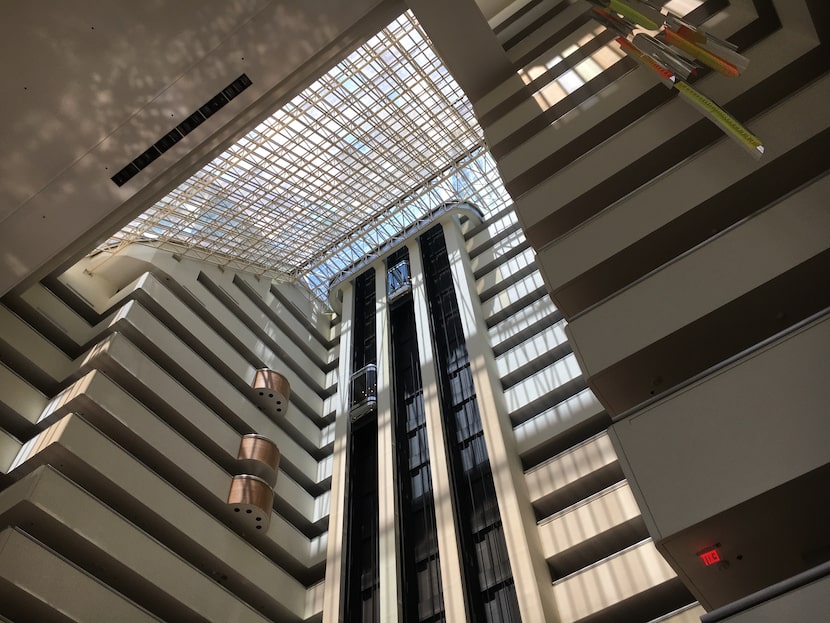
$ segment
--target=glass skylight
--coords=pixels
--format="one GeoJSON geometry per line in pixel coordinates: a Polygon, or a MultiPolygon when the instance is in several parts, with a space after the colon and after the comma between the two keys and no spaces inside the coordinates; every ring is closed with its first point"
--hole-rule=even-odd
{"type": "Polygon", "coordinates": [[[486,212],[498,210],[509,202],[467,97],[445,69],[414,16],[408,11],[353,53],[103,245],[109,249],[140,241],[204,260],[284,281],[305,283],[316,296],[325,301],[329,280],[445,201],[468,200],[486,212]]]}

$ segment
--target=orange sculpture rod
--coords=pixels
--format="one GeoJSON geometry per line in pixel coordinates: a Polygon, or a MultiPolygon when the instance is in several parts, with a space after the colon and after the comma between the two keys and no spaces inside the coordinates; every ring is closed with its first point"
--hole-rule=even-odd
{"type": "Polygon", "coordinates": [[[655,73],[670,87],[677,81],[675,74],[641,51],[628,40],[619,36],[616,41],[626,53],[639,62],[650,69],[655,73]]]}
{"type": "Polygon", "coordinates": [[[737,67],[695,43],[685,38],[680,34],[667,28],[664,31],[665,42],[670,44],[686,52],[706,65],[722,74],[731,77],[737,77],[739,74],[737,67]]]}

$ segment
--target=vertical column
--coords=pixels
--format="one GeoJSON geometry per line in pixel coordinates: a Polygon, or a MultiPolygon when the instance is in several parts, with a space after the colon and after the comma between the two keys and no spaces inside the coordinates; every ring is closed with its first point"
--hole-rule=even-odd
{"type": "Polygon", "coordinates": [[[381,264],[375,275],[376,296],[377,374],[378,481],[379,523],[379,539],[380,619],[382,623],[398,622],[399,568],[397,540],[395,447],[392,414],[392,380],[389,317],[387,306],[386,273],[381,264]]]}
{"type": "Polygon", "coordinates": [[[453,219],[442,223],[460,314],[468,351],[485,441],[487,446],[497,498],[521,614],[524,622],[554,622],[559,620],[553,597],[549,571],[543,556],[537,527],[506,406],[496,365],[492,352],[464,239],[457,222],[453,219]]]}
{"type": "Polygon", "coordinates": [[[350,286],[344,286],[343,291],[337,402],[332,463],[332,474],[328,531],[326,575],[323,602],[323,623],[336,623],[341,620],[345,575],[344,547],[346,542],[344,528],[347,507],[345,498],[347,469],[349,414],[349,392],[352,356],[352,343],[354,296],[354,289],[350,286]]]}
{"type": "Polygon", "coordinates": [[[423,398],[435,504],[436,525],[439,551],[439,559],[444,597],[445,614],[447,623],[467,623],[468,619],[463,595],[464,587],[462,582],[459,540],[455,522],[450,476],[451,471],[444,441],[445,437],[435,365],[435,355],[431,338],[430,320],[420,250],[415,242],[409,242],[407,246],[409,250],[412,289],[423,389],[423,398]]]}

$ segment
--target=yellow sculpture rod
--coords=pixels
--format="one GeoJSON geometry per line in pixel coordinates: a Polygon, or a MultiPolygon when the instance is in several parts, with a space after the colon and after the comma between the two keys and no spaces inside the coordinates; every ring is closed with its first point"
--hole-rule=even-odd
{"type": "Polygon", "coordinates": [[[664,24],[664,16],[657,10],[638,3],[634,4],[621,0],[610,0],[609,8],[623,16],[625,18],[640,25],[649,30],[657,30],[664,24]]]}
{"type": "Polygon", "coordinates": [[[761,140],[714,102],[686,83],[679,81],[673,85],[684,99],[704,113],[709,118],[722,128],[725,133],[749,152],[755,159],[759,159],[763,156],[765,149],[761,140]]]}
{"type": "Polygon", "coordinates": [[[641,51],[625,38],[619,37],[616,40],[624,52],[658,75],[668,87],[677,89],[684,100],[719,126],[725,134],[744,148],[754,159],[759,159],[763,156],[765,149],[761,140],[714,102],[686,83],[678,80],[676,75],[657,61],[641,51]]]}

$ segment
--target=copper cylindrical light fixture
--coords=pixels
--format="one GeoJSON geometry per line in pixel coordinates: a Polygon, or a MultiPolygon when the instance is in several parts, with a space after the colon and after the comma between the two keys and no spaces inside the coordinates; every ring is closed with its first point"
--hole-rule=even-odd
{"type": "Polygon", "coordinates": [[[233,477],[228,498],[228,503],[239,520],[249,528],[263,532],[267,531],[270,519],[274,495],[272,486],[266,480],[254,475],[244,474],[233,477]]]}
{"type": "Polygon", "coordinates": [[[267,369],[261,369],[256,371],[252,386],[253,390],[252,395],[253,400],[261,410],[273,417],[284,415],[287,409],[290,396],[290,384],[284,376],[273,370],[267,369]]]}
{"type": "Polygon", "coordinates": [[[277,478],[277,471],[279,466],[280,454],[277,445],[271,440],[261,435],[251,434],[242,436],[238,456],[240,472],[257,476],[268,482],[271,487],[275,486],[277,478]]]}

